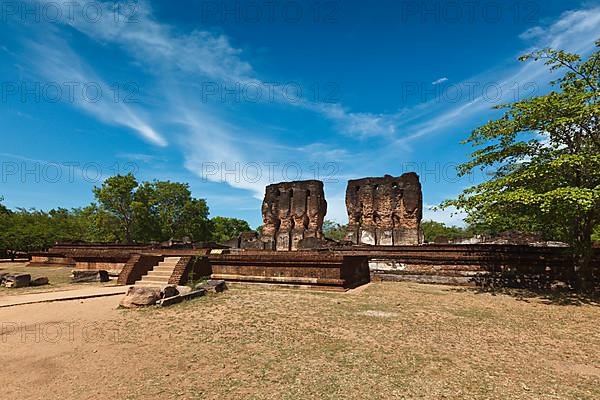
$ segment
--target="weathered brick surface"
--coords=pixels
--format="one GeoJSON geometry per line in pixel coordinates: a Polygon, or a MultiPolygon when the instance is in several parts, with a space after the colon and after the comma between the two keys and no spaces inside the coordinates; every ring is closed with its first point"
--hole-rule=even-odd
{"type": "Polygon", "coordinates": [[[238,254],[216,255],[208,256],[213,272],[212,278],[232,281],[270,283],[293,285],[315,286],[334,289],[346,289],[369,281],[369,273],[367,257],[361,256],[340,255],[330,251],[302,251],[294,252],[256,251],[254,252],[242,252],[238,254]]]}
{"type": "Polygon", "coordinates": [[[422,243],[420,225],[422,217],[422,191],[419,177],[414,173],[408,173],[398,177],[393,177],[389,175],[379,178],[366,178],[348,181],[346,195],[346,204],[349,221],[347,239],[355,244],[384,245],[410,245],[422,243]]]}
{"type": "Polygon", "coordinates": [[[185,256],[180,259],[174,270],[174,271],[169,280],[169,284],[178,285],[184,285],[191,279],[196,280],[210,276],[212,272],[211,266],[206,256],[185,256]]]}
{"type": "Polygon", "coordinates": [[[65,257],[61,254],[43,253],[32,253],[30,262],[29,262],[28,266],[67,266],[71,267],[75,266],[75,260],[65,257]]]}
{"type": "Polygon", "coordinates": [[[298,250],[298,242],[304,238],[310,237],[323,238],[322,227],[327,208],[322,182],[314,180],[279,183],[267,186],[262,207],[263,225],[261,240],[265,243],[265,248],[272,250],[274,249],[282,251],[298,250]]]}
{"type": "MultiPolygon", "coordinates": [[[[344,254],[367,256],[370,260],[371,270],[374,278],[389,280],[397,280],[432,281],[438,278],[438,283],[451,283],[488,285],[492,283],[497,286],[520,286],[534,288],[546,287],[556,280],[568,282],[574,281],[576,276],[573,266],[573,261],[568,248],[544,247],[517,245],[474,244],[476,245],[435,245],[413,246],[358,246],[339,248],[335,251],[344,254]]],[[[592,263],[597,283],[600,287],[600,249],[596,249],[592,263]]]]}
{"type": "Polygon", "coordinates": [[[123,285],[133,284],[137,281],[141,279],[143,275],[147,274],[152,268],[165,259],[162,255],[138,254],[133,254],[122,269],[117,280],[117,283],[123,285]]]}

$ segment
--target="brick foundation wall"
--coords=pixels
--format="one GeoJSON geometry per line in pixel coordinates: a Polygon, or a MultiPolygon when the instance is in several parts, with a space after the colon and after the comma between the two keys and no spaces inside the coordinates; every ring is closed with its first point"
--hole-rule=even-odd
{"type": "Polygon", "coordinates": [[[211,275],[212,269],[207,257],[203,256],[193,256],[195,257],[185,256],[187,257],[182,257],[176,266],[172,275],[169,280],[169,284],[178,285],[183,285],[187,283],[189,279],[197,280],[203,277],[207,277],[211,275]]]}
{"type": "Polygon", "coordinates": [[[31,259],[28,266],[58,266],[75,267],[75,260],[65,257],[61,254],[39,253],[35,253],[31,255],[31,259]]]}
{"type": "Polygon", "coordinates": [[[369,281],[369,272],[366,256],[349,256],[325,252],[300,251],[294,252],[253,251],[236,254],[210,255],[208,258],[212,267],[213,279],[223,279],[233,281],[270,283],[317,286],[343,289],[352,287],[369,281]]]}
{"type": "MultiPolygon", "coordinates": [[[[519,286],[537,288],[547,286],[554,281],[570,282],[574,280],[576,275],[568,248],[554,247],[541,247],[522,245],[444,245],[404,246],[385,248],[379,246],[363,247],[351,247],[340,249],[340,253],[363,255],[369,256],[371,272],[374,280],[404,280],[420,282],[473,285],[519,286]]],[[[596,248],[596,254],[592,264],[596,267],[596,278],[600,285],[600,250],[596,248]]]]}
{"type": "Polygon", "coordinates": [[[133,284],[140,279],[163,260],[164,260],[164,257],[160,255],[148,254],[133,254],[122,269],[116,282],[121,285],[128,285],[133,284]]]}

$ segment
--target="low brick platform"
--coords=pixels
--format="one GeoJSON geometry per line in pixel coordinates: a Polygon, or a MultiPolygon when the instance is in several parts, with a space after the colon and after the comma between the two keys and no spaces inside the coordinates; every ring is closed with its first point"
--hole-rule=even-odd
{"type": "MultiPolygon", "coordinates": [[[[576,277],[568,247],[542,247],[522,245],[475,244],[477,245],[433,245],[411,246],[356,246],[337,249],[341,254],[363,255],[369,258],[372,279],[386,281],[409,281],[421,283],[434,283],[458,285],[486,285],[535,288],[546,287],[554,281],[571,282],[576,277]]],[[[592,264],[595,269],[596,278],[600,285],[600,249],[596,249],[592,264]]]]}
{"type": "Polygon", "coordinates": [[[76,263],[74,259],[66,257],[60,253],[47,253],[40,252],[36,253],[31,253],[31,259],[28,264],[28,266],[55,267],[74,267],[76,263]]]}
{"type": "Polygon", "coordinates": [[[212,279],[221,279],[234,282],[263,283],[314,287],[333,290],[345,290],[369,282],[370,278],[367,257],[363,256],[351,256],[343,255],[332,252],[306,252],[302,251],[294,252],[257,251],[237,254],[208,255],[208,259],[212,268],[212,279]]]}

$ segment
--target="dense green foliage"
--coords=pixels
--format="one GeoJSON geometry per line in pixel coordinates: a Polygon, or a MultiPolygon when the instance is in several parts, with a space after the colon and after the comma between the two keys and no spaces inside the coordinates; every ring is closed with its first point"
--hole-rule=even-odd
{"type": "Polygon", "coordinates": [[[222,243],[226,241],[237,237],[244,232],[248,232],[252,230],[247,222],[241,219],[222,217],[217,216],[211,219],[211,223],[212,239],[218,243],[222,243]]]}
{"type": "Polygon", "coordinates": [[[208,218],[209,211],[205,200],[193,198],[187,184],[157,181],[138,184],[134,176],[130,174],[125,176],[115,176],[107,179],[101,187],[94,188],[94,193],[98,202],[98,210],[109,218],[116,221],[119,228],[115,233],[119,241],[130,243],[134,241],[142,242],[157,241],[163,241],[171,239],[198,241],[210,239],[210,222],[208,218]]]}
{"type": "Polygon", "coordinates": [[[325,220],[323,224],[323,233],[326,238],[337,240],[339,241],[344,239],[345,235],[346,235],[347,225],[340,224],[330,220],[325,220]]]}
{"type": "Polygon", "coordinates": [[[579,273],[579,288],[588,289],[591,278],[592,232],[600,222],[600,133],[597,128],[600,118],[600,52],[595,52],[585,61],[578,55],[550,48],[524,56],[521,60],[544,60],[551,71],[564,70],[564,75],[552,83],[556,90],[545,95],[519,101],[515,103],[497,107],[505,110],[503,116],[474,130],[466,142],[476,147],[469,161],[459,167],[459,172],[464,175],[476,168],[495,168],[496,172],[490,180],[468,189],[456,199],[444,202],[443,207],[454,206],[469,212],[468,222],[477,225],[507,228],[528,232],[539,232],[570,244],[573,252],[576,269],[579,273]]]}
{"type": "Polygon", "coordinates": [[[33,210],[18,209],[7,213],[4,209],[0,214],[0,252],[2,257],[10,256],[12,251],[32,251],[46,249],[56,241],[72,240],[75,238],[84,236],[85,228],[83,220],[79,218],[81,211],[77,210],[70,211],[65,209],[52,210],[48,212],[33,210]]]}
{"type": "Polygon", "coordinates": [[[447,226],[446,224],[434,221],[423,221],[421,225],[424,237],[425,243],[431,243],[435,242],[439,238],[444,238],[450,241],[466,238],[472,236],[471,230],[459,227],[453,226],[447,226]]]}
{"type": "Polygon", "coordinates": [[[230,239],[242,232],[251,230],[247,222],[237,219],[216,217],[209,221],[209,210],[205,200],[193,198],[187,184],[157,181],[139,183],[132,175],[109,177],[101,186],[93,189],[97,201],[84,208],[68,210],[62,209],[47,211],[18,209],[10,210],[1,203],[3,199],[0,197],[0,258],[9,257],[15,251],[31,252],[45,250],[60,241],[73,241],[121,243],[163,241],[171,239],[180,240],[202,241],[211,240],[220,241],[230,239]]]}
{"type": "Polygon", "coordinates": [[[1,203],[4,199],[1,195],[0,197],[0,215],[4,215],[10,213],[10,210],[1,203]]]}

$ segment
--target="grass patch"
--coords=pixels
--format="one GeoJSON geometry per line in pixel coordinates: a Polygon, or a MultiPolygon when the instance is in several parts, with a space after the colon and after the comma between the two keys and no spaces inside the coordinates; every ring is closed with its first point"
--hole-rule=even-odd
{"type": "MultiPolygon", "coordinates": [[[[64,398],[76,398],[82,386],[99,398],[122,398],[123,393],[135,400],[158,394],[163,398],[317,399],[527,399],[600,399],[600,339],[597,326],[600,319],[600,307],[589,304],[562,306],[532,297],[528,303],[507,295],[480,294],[473,290],[457,290],[453,287],[386,282],[374,283],[360,291],[345,293],[315,292],[256,286],[235,285],[224,293],[192,300],[172,307],[131,312],[107,307],[105,314],[93,315],[94,321],[101,320],[103,329],[119,331],[119,342],[66,343],[60,352],[55,345],[37,348],[30,358],[17,358],[19,349],[28,350],[31,344],[11,341],[11,351],[4,355],[7,368],[5,390],[17,392],[17,384],[8,377],[19,373],[19,385],[26,385],[34,399],[48,393],[43,386],[33,384],[42,373],[53,373],[64,398]],[[120,371],[101,383],[96,377],[108,371],[120,371]],[[48,352],[52,352],[53,369],[43,368],[48,352]],[[132,359],[141,364],[132,369],[132,359]]],[[[97,305],[110,300],[99,299],[78,305],[72,319],[77,321],[98,310],[97,305]]],[[[54,320],[54,315],[63,305],[48,304],[44,310],[54,320]]]]}
{"type": "Polygon", "coordinates": [[[114,278],[110,281],[106,283],[83,283],[73,284],[71,281],[71,274],[74,268],[68,267],[26,267],[27,263],[9,263],[5,264],[0,264],[0,273],[30,274],[33,279],[41,277],[49,277],[49,284],[37,287],[7,288],[0,285],[0,296],[5,296],[45,292],[67,289],[72,287],[77,288],[85,287],[85,285],[103,286],[116,284],[114,278]]]}

